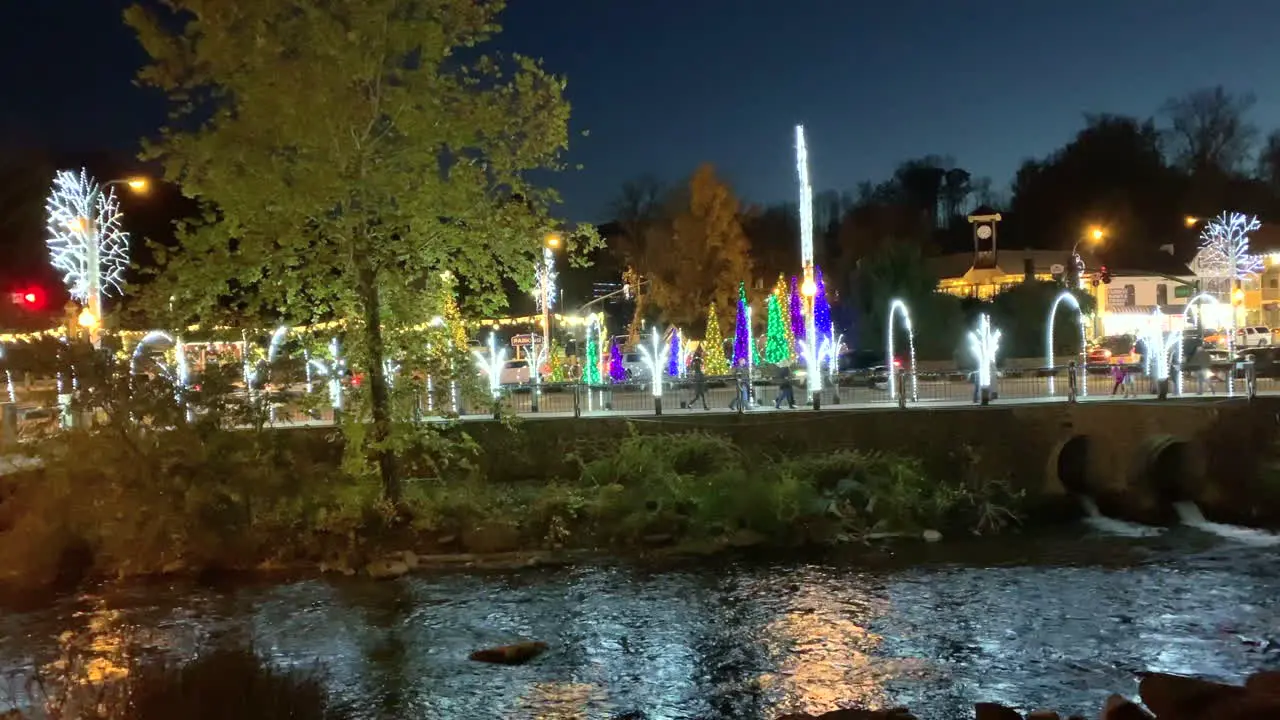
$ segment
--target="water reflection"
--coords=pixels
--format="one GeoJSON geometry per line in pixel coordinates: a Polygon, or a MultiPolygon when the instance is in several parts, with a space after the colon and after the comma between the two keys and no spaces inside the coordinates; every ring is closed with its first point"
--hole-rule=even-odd
{"type": "Polygon", "coordinates": [[[1093,713],[1109,692],[1131,690],[1135,671],[1150,670],[1196,674],[1234,681],[1255,670],[1280,667],[1274,634],[1280,623],[1280,577],[1267,550],[1223,547],[1208,554],[1186,554],[1175,547],[1143,546],[1141,563],[936,564],[876,573],[843,565],[742,564],[660,571],[605,567],[499,574],[421,576],[388,583],[310,581],[217,593],[199,590],[137,588],[60,602],[41,611],[0,613],[0,667],[48,667],[68,643],[84,649],[83,682],[108,682],[124,671],[137,646],[178,656],[226,639],[244,639],[281,664],[325,667],[329,688],[361,718],[441,717],[606,718],[640,710],[649,718],[771,718],[787,712],[820,712],[848,706],[911,706],[922,719],[963,716],[978,699],[1093,713]],[[534,662],[518,668],[468,662],[471,650],[522,640],[544,640],[552,650],[534,662]]]}

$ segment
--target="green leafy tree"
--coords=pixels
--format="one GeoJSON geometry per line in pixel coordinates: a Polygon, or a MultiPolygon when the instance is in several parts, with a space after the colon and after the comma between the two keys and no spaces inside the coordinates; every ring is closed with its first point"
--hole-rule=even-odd
{"type": "Polygon", "coordinates": [[[711,376],[725,375],[729,374],[729,363],[724,352],[724,341],[719,324],[715,303],[709,305],[704,343],[704,355],[703,359],[704,373],[711,376]]]}
{"type": "Polygon", "coordinates": [[[790,355],[785,328],[785,322],[777,293],[771,293],[767,300],[767,319],[766,342],[764,354],[765,362],[776,365],[784,363],[789,359],[790,355]]]}
{"type": "MultiPolygon", "coordinates": [[[[397,353],[395,329],[420,324],[433,309],[426,301],[446,268],[461,282],[470,305],[483,312],[501,305],[503,278],[528,279],[545,235],[554,228],[546,209],[558,200],[553,191],[531,184],[528,171],[559,167],[558,158],[567,145],[569,107],[562,94],[564,82],[530,58],[480,54],[472,49],[493,37],[502,2],[383,0],[341,3],[324,0],[260,0],[244,3],[167,0],[158,14],[135,4],[125,15],[151,60],[139,75],[141,83],[167,92],[172,105],[171,124],[144,155],[163,164],[166,177],[204,205],[204,218],[183,231],[178,253],[160,258],[165,268],[155,290],[199,316],[232,297],[265,314],[305,321],[323,317],[346,320],[350,364],[369,380],[362,385],[372,423],[366,449],[375,452],[386,498],[399,500],[391,399],[385,366],[397,353]]],[[[593,231],[584,229],[568,238],[571,250],[595,243],[593,231]]]]}

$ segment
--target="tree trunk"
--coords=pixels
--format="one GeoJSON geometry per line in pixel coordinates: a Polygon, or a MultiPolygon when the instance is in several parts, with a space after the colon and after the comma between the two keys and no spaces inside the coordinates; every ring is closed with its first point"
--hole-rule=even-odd
{"type": "Polygon", "coordinates": [[[360,269],[362,303],[364,312],[364,334],[369,367],[368,374],[370,388],[372,423],[372,442],[378,446],[377,455],[385,500],[398,504],[401,497],[400,480],[394,452],[383,446],[391,433],[391,418],[390,395],[385,370],[385,351],[380,312],[380,297],[376,271],[366,265],[360,269]]]}

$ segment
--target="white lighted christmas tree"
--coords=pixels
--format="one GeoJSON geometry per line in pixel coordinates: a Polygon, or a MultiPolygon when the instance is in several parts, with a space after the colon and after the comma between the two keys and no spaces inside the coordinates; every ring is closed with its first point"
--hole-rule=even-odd
{"type": "Polygon", "coordinates": [[[1247,279],[1259,273],[1263,268],[1262,257],[1249,253],[1249,235],[1262,227],[1258,219],[1238,212],[1224,213],[1207,223],[1201,235],[1201,251],[1197,260],[1198,275],[1209,278],[1220,278],[1234,281],[1247,279]]]}
{"type": "Polygon", "coordinates": [[[101,299],[103,294],[119,294],[128,262],[128,234],[122,229],[119,202],[111,186],[117,182],[124,182],[134,189],[144,189],[145,180],[117,181],[101,185],[82,170],[78,172],[57,171],[46,206],[48,241],[52,265],[61,272],[70,295],[84,304],[89,314],[83,323],[93,328],[101,318],[101,299]]]}

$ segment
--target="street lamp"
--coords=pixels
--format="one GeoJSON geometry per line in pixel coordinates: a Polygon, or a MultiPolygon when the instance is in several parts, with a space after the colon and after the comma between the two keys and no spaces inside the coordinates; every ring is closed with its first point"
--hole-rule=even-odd
{"type": "Polygon", "coordinates": [[[1074,283],[1068,283],[1068,287],[1072,289],[1079,289],[1082,285],[1082,279],[1080,273],[1083,263],[1078,253],[1078,248],[1082,242],[1088,242],[1096,245],[1102,243],[1108,234],[1104,227],[1097,225],[1092,225],[1086,229],[1086,233],[1074,243],[1069,256],[1069,267],[1068,278],[1074,278],[1074,283]]]}

